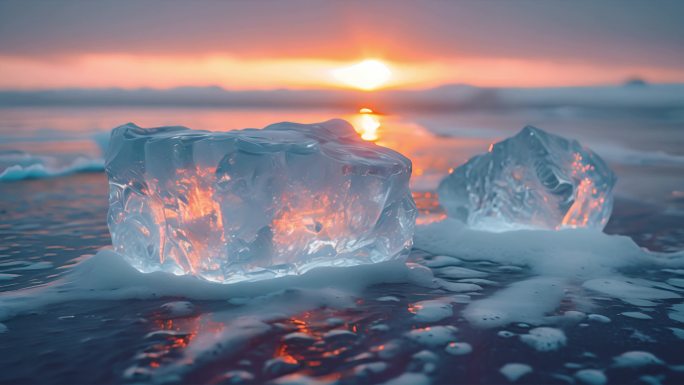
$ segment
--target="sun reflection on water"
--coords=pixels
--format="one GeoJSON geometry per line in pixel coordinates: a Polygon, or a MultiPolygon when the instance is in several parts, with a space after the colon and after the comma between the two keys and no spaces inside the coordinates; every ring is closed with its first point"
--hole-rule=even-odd
{"type": "Polygon", "coordinates": [[[379,139],[378,130],[381,126],[380,116],[371,109],[366,107],[360,109],[358,114],[353,118],[353,125],[356,131],[360,134],[362,139],[366,141],[375,141],[379,139]]]}

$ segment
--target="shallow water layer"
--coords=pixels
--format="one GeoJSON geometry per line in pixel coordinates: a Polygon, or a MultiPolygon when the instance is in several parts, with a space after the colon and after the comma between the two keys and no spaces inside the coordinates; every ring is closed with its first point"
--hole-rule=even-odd
{"type": "MultiPolygon", "coordinates": [[[[0,338],[0,383],[255,383],[380,383],[397,378],[412,383],[503,383],[523,372],[517,383],[578,383],[583,376],[604,375],[611,384],[656,378],[663,383],[681,383],[684,379],[681,352],[684,347],[684,311],[674,311],[684,296],[684,270],[673,268],[624,268],[619,273],[643,289],[653,289],[672,294],[643,298],[621,298],[606,291],[595,291],[574,282],[560,282],[562,300],[540,322],[518,322],[483,329],[468,319],[466,310],[471,304],[538,275],[531,268],[482,260],[467,261],[446,256],[436,256],[415,249],[408,260],[425,267],[441,282],[435,285],[431,275],[421,278],[421,273],[403,283],[373,285],[341,299],[314,298],[309,290],[295,289],[261,297],[224,300],[198,300],[179,298],[68,301],[44,305],[5,321],[0,338]],[[647,353],[620,356],[633,350],[647,353]]],[[[1,290],[8,296],[10,291],[43,285],[64,278],[78,263],[110,243],[104,221],[106,206],[104,175],[95,173],[44,180],[35,180],[3,184],[0,263],[1,290]]],[[[653,249],[682,250],[684,239],[678,231],[683,218],[661,208],[620,200],[606,231],[630,235],[641,245],[653,249]]],[[[415,196],[425,218],[440,214],[433,197],[422,194],[415,196]]]]}
{"type": "MultiPolygon", "coordinates": [[[[477,383],[653,383],[676,384],[684,382],[684,267],[647,263],[620,263],[629,255],[640,257],[639,249],[628,240],[609,237],[599,239],[605,247],[580,253],[582,242],[565,239],[561,249],[533,243],[515,259],[501,257],[507,253],[478,254],[477,237],[447,231],[440,241],[425,243],[426,226],[445,219],[433,190],[442,176],[450,169],[527,124],[579,139],[604,157],[619,176],[614,213],[604,232],[630,237],[640,247],[656,252],[677,253],[684,249],[684,138],[681,112],[665,116],[641,114],[599,114],[563,109],[401,115],[375,114],[378,142],[408,155],[414,162],[412,185],[419,210],[417,244],[411,254],[405,280],[322,290],[295,286],[258,294],[228,293],[225,298],[207,293],[188,282],[154,278],[175,289],[165,292],[143,287],[126,288],[126,281],[144,282],[149,277],[111,268],[97,251],[112,245],[106,227],[107,185],[104,173],[92,172],[49,179],[0,182],[0,379],[0,383],[232,383],[368,384],[389,382],[410,384],[477,383]],[[67,285],[76,276],[89,285],[67,285]],[[175,296],[179,290],[194,294],[175,296]]],[[[15,150],[59,158],[57,164],[69,164],[76,154],[97,160],[101,138],[92,135],[130,120],[145,126],[181,124],[200,129],[227,129],[262,126],[281,120],[315,122],[338,116],[363,125],[362,115],[341,111],[281,111],[204,109],[30,108],[0,110],[0,151],[15,150]]],[[[498,246],[510,251],[522,247],[503,238],[498,246]]],[[[493,238],[484,237],[489,251],[497,249],[493,238]]]]}

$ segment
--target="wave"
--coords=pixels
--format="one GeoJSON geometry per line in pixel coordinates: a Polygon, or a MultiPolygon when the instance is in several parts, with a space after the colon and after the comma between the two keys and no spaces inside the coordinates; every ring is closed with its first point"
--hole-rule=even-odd
{"type": "Polygon", "coordinates": [[[626,165],[659,166],[679,166],[684,165],[684,155],[678,155],[667,153],[663,151],[647,151],[639,150],[613,145],[598,145],[592,147],[600,156],[610,162],[626,165]]]}
{"type": "Polygon", "coordinates": [[[62,176],[80,172],[96,172],[104,170],[104,159],[100,158],[91,158],[80,156],[70,159],[65,159],[55,156],[39,156],[20,151],[9,151],[0,154],[0,169],[4,169],[0,173],[0,181],[15,181],[27,179],[39,179],[62,176]]]}

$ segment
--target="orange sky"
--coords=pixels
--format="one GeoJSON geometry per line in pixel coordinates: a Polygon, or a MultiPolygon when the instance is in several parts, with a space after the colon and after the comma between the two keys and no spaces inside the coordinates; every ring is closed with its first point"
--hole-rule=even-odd
{"type": "MultiPolygon", "coordinates": [[[[95,54],[75,56],[53,61],[41,61],[30,58],[0,57],[0,88],[9,89],[84,88],[105,88],[109,87],[136,88],[142,87],[167,88],[190,85],[197,86],[217,85],[229,89],[318,88],[353,87],[335,77],[335,71],[356,64],[359,60],[343,61],[305,58],[279,59],[239,59],[217,55],[199,57],[95,54]]],[[[394,62],[389,59],[383,60],[391,72],[389,79],[378,88],[425,88],[454,83],[464,83],[482,86],[566,86],[609,83],[616,84],[637,75],[653,82],[675,82],[684,80],[684,69],[667,69],[652,67],[625,66],[613,68],[577,63],[561,64],[536,60],[497,58],[465,58],[439,61],[409,62],[394,62]]]]}
{"type": "Polygon", "coordinates": [[[142,2],[105,0],[97,2],[62,1],[33,4],[22,1],[0,1],[0,89],[102,88],[107,87],[136,88],[144,87],[161,88],[216,85],[229,89],[323,88],[354,87],[335,74],[365,59],[378,59],[387,66],[390,76],[378,88],[426,88],[455,83],[489,86],[535,87],[616,84],[637,76],[652,82],[684,82],[684,28],[679,17],[684,11],[682,3],[663,1],[656,9],[645,1],[546,3],[525,1],[513,2],[426,3],[396,1],[319,3],[302,0],[261,4],[208,2],[201,4],[150,1],[142,2]]]}

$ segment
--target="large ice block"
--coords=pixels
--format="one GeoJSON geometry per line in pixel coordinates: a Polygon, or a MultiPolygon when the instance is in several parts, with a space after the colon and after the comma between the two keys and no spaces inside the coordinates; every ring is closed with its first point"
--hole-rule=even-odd
{"type": "Polygon", "coordinates": [[[613,203],[612,190],[617,178],[600,157],[574,140],[569,140],[528,125],[516,135],[491,146],[488,152],[474,157],[456,169],[441,182],[438,189],[439,201],[449,216],[461,219],[473,228],[498,231],[526,228],[557,229],[568,227],[586,227],[603,229],[611,214],[613,203]]]}
{"type": "Polygon", "coordinates": [[[341,119],[317,124],[278,123],[265,128],[223,132],[196,131],[183,127],[141,128],[131,123],[113,129],[105,165],[110,187],[108,223],[114,247],[137,269],[144,272],[165,271],[177,274],[193,274],[212,281],[227,283],[299,274],[320,266],[348,266],[380,262],[405,256],[411,248],[416,209],[408,187],[411,170],[411,161],[395,151],[361,140],[349,124],[341,119]]]}

